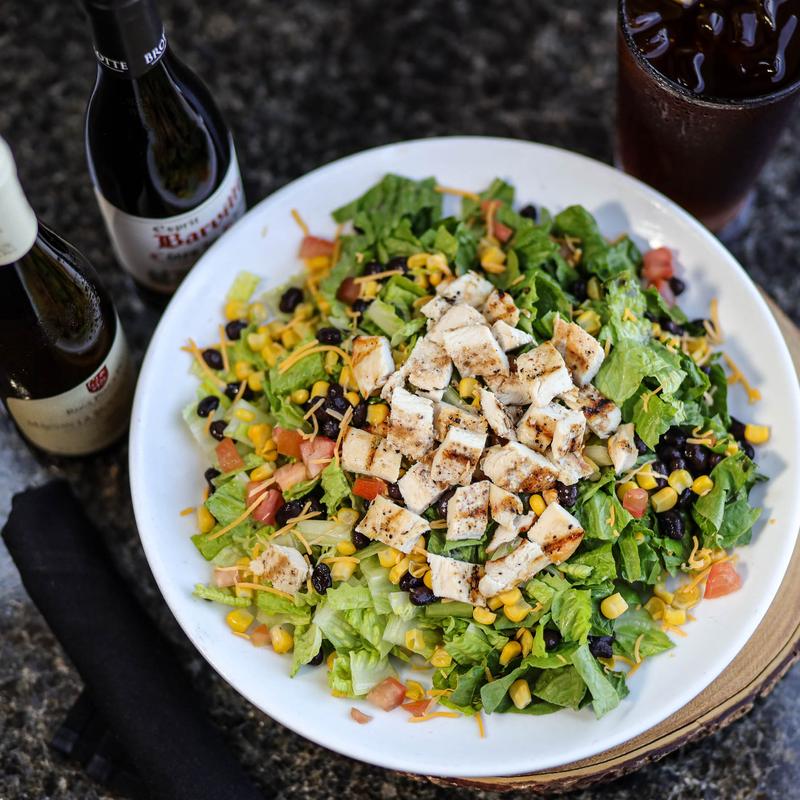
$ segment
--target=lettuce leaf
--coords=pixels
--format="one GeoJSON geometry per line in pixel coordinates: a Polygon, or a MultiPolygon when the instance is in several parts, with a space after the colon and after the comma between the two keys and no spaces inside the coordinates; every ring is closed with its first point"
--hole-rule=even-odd
{"type": "Polygon", "coordinates": [[[284,490],[282,494],[285,501],[290,501],[304,496],[313,490],[319,482],[319,478],[315,478],[299,482],[288,489],[284,490]]]}
{"type": "Polygon", "coordinates": [[[324,491],[322,498],[323,503],[327,509],[329,514],[334,514],[345,500],[349,497],[351,493],[350,486],[344,471],[334,462],[330,462],[324,469],[321,474],[321,485],[324,491]]]}
{"type": "Polygon", "coordinates": [[[480,696],[484,711],[489,715],[498,709],[505,698],[512,684],[527,671],[527,666],[519,666],[504,676],[496,679],[494,681],[485,683],[480,690],[480,696]]]}
{"type": "Polygon", "coordinates": [[[476,623],[470,623],[465,632],[445,641],[445,649],[459,665],[482,664],[493,648],[483,630],[476,623]]]}
{"type": "Polygon", "coordinates": [[[230,301],[247,302],[252,296],[261,280],[260,276],[244,271],[240,271],[236,276],[226,296],[226,300],[230,301]]]}
{"type": "Polygon", "coordinates": [[[218,588],[201,584],[196,584],[194,588],[193,595],[198,598],[223,604],[235,607],[245,608],[251,605],[251,599],[238,597],[229,589],[218,588]]]}
{"type": "Polygon", "coordinates": [[[361,639],[356,629],[352,627],[345,617],[343,612],[337,611],[328,601],[323,601],[316,609],[312,620],[320,629],[326,638],[338,652],[342,653],[357,649],[361,646],[361,639]]]}
{"type": "Polygon", "coordinates": [[[618,689],[606,676],[601,666],[590,652],[588,644],[582,644],[572,654],[571,659],[574,667],[586,685],[592,697],[592,707],[598,719],[618,706],[621,698],[620,693],[628,694],[623,682],[618,689]]]}
{"type": "Polygon", "coordinates": [[[590,591],[571,588],[556,594],[553,599],[551,610],[553,620],[558,627],[565,640],[583,643],[587,641],[591,627],[592,607],[590,591]]]}
{"type": "Polygon", "coordinates": [[[302,666],[308,663],[319,653],[323,639],[321,630],[314,623],[307,626],[296,626],[294,632],[294,643],[291,672],[289,676],[294,677],[302,666]]]}
{"type": "Polygon", "coordinates": [[[357,583],[352,577],[348,582],[341,583],[334,588],[328,589],[325,595],[325,602],[334,609],[340,611],[344,611],[354,609],[363,609],[372,607],[372,597],[369,588],[365,585],[357,583]]]}
{"type": "Polygon", "coordinates": [[[272,367],[269,372],[269,383],[271,391],[278,395],[285,395],[297,389],[310,387],[316,381],[326,379],[327,375],[325,371],[323,357],[321,353],[316,352],[302,358],[282,374],[279,370],[279,366],[272,367]]]}
{"type": "Polygon", "coordinates": [[[397,313],[394,307],[388,303],[376,298],[369,305],[364,314],[364,318],[374,324],[384,333],[388,336],[392,337],[404,328],[405,322],[397,313]]]}
{"type": "Polygon", "coordinates": [[[386,657],[382,657],[376,652],[364,649],[350,652],[350,673],[352,685],[352,694],[359,696],[366,695],[375,685],[390,677],[397,675],[386,657]]]}
{"type": "Polygon", "coordinates": [[[655,448],[662,434],[666,432],[670,427],[683,423],[685,419],[684,403],[662,393],[657,395],[645,391],[635,403],[631,420],[635,426],[636,432],[651,450],[655,448]]]}
{"type": "Polygon", "coordinates": [[[616,564],[613,553],[613,545],[609,542],[593,549],[580,552],[570,558],[566,564],[562,564],[561,569],[565,566],[584,566],[590,569],[590,573],[579,581],[585,585],[595,585],[610,580],[614,580],[617,576],[616,564]]]}
{"type": "Polygon", "coordinates": [[[648,612],[643,609],[630,609],[614,621],[615,648],[631,660],[634,656],[637,640],[642,637],[639,644],[639,653],[641,657],[648,657],[672,648],[674,644],[656,621],[651,618],[648,612]]]}
{"type": "Polygon", "coordinates": [[[560,669],[545,670],[539,675],[533,688],[533,694],[543,700],[554,705],[578,709],[587,689],[586,684],[574,666],[566,666],[560,669]]]}
{"type": "Polygon", "coordinates": [[[271,625],[286,623],[297,625],[307,625],[311,619],[311,610],[308,604],[300,598],[305,596],[297,595],[294,600],[266,592],[257,592],[256,603],[259,613],[259,619],[271,625]]]}
{"type": "Polygon", "coordinates": [[[205,501],[205,505],[208,510],[221,525],[225,526],[242,515],[246,508],[245,499],[246,483],[234,478],[217,487],[213,494],[205,501]]]}

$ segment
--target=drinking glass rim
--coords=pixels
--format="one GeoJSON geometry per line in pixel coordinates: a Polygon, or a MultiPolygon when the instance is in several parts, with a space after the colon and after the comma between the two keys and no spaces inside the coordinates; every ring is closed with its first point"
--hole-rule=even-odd
{"type": "Polygon", "coordinates": [[[628,0],[618,0],[618,26],[628,49],[639,64],[667,89],[696,104],[716,108],[726,107],[731,108],[752,108],[777,102],[794,93],[800,89],[800,76],[791,83],[776,91],[755,97],[733,98],[711,95],[697,95],[656,69],[649,60],[643,54],[634,41],[624,11],[628,0]]]}

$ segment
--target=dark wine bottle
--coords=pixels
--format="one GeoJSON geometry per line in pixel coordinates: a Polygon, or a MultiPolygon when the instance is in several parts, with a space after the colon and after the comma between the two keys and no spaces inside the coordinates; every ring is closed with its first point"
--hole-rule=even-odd
{"type": "Polygon", "coordinates": [[[127,428],[133,389],[133,372],[123,331],[112,303],[86,259],[69,244],[38,221],[20,186],[13,157],[7,143],[0,137],[0,397],[23,436],[39,449],[58,455],[83,455],[102,449],[117,439],[127,428]]]}
{"type": "Polygon", "coordinates": [[[202,81],[172,54],[154,0],[82,0],[92,26],[98,68],[95,86],[87,108],[85,131],[87,154],[91,176],[117,259],[142,287],[166,294],[171,293],[209,245],[244,213],[245,203],[232,136],[202,81]]]}

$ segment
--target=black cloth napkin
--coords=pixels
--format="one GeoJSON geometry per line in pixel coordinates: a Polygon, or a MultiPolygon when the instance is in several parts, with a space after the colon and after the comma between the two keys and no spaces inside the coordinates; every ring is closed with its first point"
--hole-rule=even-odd
{"type": "Polygon", "coordinates": [[[113,731],[113,747],[108,751],[108,737],[100,733],[101,754],[122,749],[152,798],[175,800],[219,800],[222,796],[244,800],[263,800],[206,716],[201,698],[191,689],[170,648],[128,590],[104,548],[99,532],[94,528],[66,482],[58,481],[15,495],[3,536],[28,592],[80,674],[99,716],[113,731]]]}

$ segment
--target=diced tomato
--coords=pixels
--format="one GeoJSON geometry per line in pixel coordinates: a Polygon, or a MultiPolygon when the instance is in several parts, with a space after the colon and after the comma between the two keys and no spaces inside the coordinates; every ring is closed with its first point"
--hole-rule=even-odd
{"type": "Polygon", "coordinates": [[[349,305],[353,305],[360,297],[360,285],[355,282],[354,278],[350,277],[346,277],[341,283],[337,291],[336,296],[340,301],[349,305]]]}
{"type": "Polygon", "coordinates": [[[308,479],[308,474],[305,464],[299,462],[285,465],[274,472],[274,478],[280,487],[282,491],[286,491],[296,484],[308,479]]]}
{"type": "Polygon", "coordinates": [[[402,704],[402,708],[414,716],[423,716],[431,702],[431,699],[422,699],[420,700],[402,704]]]}
{"type": "Polygon", "coordinates": [[[665,281],[674,276],[673,257],[672,253],[667,247],[660,247],[644,253],[643,260],[643,268],[642,272],[643,276],[648,283],[655,285],[660,281],[665,281]]]}
{"type": "Polygon", "coordinates": [[[303,441],[301,433],[297,430],[284,429],[279,426],[274,426],[272,437],[276,444],[277,453],[298,459],[302,458],[300,446],[303,441]]]}
{"type": "Polygon", "coordinates": [[[368,723],[372,721],[373,717],[362,712],[358,708],[353,707],[350,711],[350,715],[353,720],[359,724],[363,725],[368,723]]]}
{"type": "Polygon", "coordinates": [[[510,240],[514,233],[513,229],[498,221],[493,221],[493,232],[495,237],[502,243],[504,243],[510,240]]]}
{"type": "Polygon", "coordinates": [[[374,687],[367,695],[367,700],[375,705],[385,711],[390,711],[402,705],[403,701],[406,696],[406,687],[395,678],[389,677],[374,687]]]}
{"type": "Polygon", "coordinates": [[[220,469],[223,473],[243,469],[245,465],[243,460],[239,453],[233,440],[229,438],[225,438],[216,446],[215,450],[220,469]]]}
{"type": "Polygon", "coordinates": [[[300,247],[299,256],[304,259],[315,258],[321,256],[329,256],[333,254],[335,245],[333,241],[313,236],[304,236],[300,247]]]}
{"type": "Polygon", "coordinates": [[[271,643],[271,636],[268,627],[262,623],[254,629],[250,635],[250,641],[253,646],[258,647],[264,647],[271,643]]]}
{"type": "Polygon", "coordinates": [[[707,579],[704,594],[704,598],[711,599],[723,596],[738,590],[742,584],[742,579],[731,562],[718,562],[712,566],[707,579]]]}
{"type": "Polygon", "coordinates": [[[256,488],[259,484],[255,482],[250,482],[247,486],[247,503],[248,507],[253,503],[258,496],[262,496],[262,501],[254,510],[252,514],[252,519],[266,525],[274,524],[276,512],[284,503],[281,492],[274,488],[257,492],[256,488]]]}
{"type": "Polygon", "coordinates": [[[634,518],[639,519],[644,515],[647,509],[649,501],[649,497],[647,491],[638,487],[629,489],[623,496],[622,505],[634,518]]]}
{"type": "Polygon", "coordinates": [[[353,493],[362,498],[371,501],[375,499],[378,495],[386,495],[388,492],[388,486],[384,481],[378,478],[359,476],[355,481],[353,487],[353,493]]]}
{"type": "Polygon", "coordinates": [[[501,200],[497,199],[492,199],[490,200],[482,200],[480,205],[482,213],[487,214],[491,208],[496,212],[497,208],[503,204],[501,200]]]}
{"type": "Polygon", "coordinates": [[[304,440],[300,445],[301,456],[311,478],[316,477],[327,466],[327,462],[332,459],[336,445],[335,441],[329,438],[322,436],[318,436],[312,441],[308,440],[304,440]]]}

